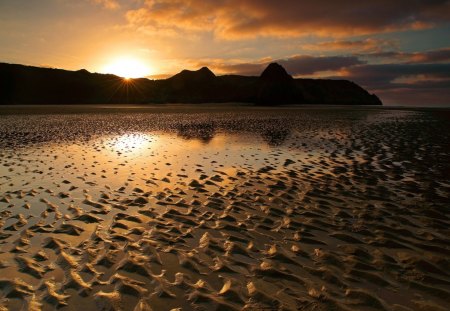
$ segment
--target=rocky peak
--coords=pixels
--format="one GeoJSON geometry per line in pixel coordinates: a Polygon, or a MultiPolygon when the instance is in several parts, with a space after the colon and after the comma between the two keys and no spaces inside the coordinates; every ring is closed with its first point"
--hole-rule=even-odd
{"type": "Polygon", "coordinates": [[[211,77],[215,77],[215,74],[207,67],[202,67],[202,68],[197,71],[197,72],[203,76],[208,77],[208,76],[211,77]]]}
{"type": "Polygon", "coordinates": [[[270,63],[266,69],[263,72],[260,77],[261,80],[266,81],[289,81],[293,79],[286,71],[282,66],[277,63],[270,63]]]}
{"type": "Polygon", "coordinates": [[[177,74],[171,78],[169,78],[173,80],[192,81],[206,81],[214,79],[216,77],[214,73],[208,68],[206,67],[202,67],[202,68],[196,71],[186,70],[184,70],[177,74]]]}

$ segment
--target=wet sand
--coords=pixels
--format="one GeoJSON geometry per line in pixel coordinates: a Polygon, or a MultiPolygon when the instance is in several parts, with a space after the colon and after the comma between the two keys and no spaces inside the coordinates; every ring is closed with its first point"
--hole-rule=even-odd
{"type": "Polygon", "coordinates": [[[450,293],[450,109],[398,109],[351,107],[263,108],[220,105],[216,107],[170,105],[150,107],[38,107],[0,107],[0,310],[77,310],[81,306],[85,310],[448,310],[450,293]]]}

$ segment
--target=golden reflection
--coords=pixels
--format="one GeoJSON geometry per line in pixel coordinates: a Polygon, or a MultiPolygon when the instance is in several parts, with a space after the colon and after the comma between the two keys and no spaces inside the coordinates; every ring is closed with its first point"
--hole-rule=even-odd
{"type": "Polygon", "coordinates": [[[133,133],[135,134],[126,134],[112,138],[108,143],[112,147],[113,151],[120,152],[136,152],[145,149],[149,148],[154,141],[153,137],[149,135],[140,133],[139,134],[133,133]]]}

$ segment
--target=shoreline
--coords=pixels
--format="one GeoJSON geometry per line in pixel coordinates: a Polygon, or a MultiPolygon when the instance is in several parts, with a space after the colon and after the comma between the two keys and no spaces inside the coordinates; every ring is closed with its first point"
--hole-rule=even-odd
{"type": "Polygon", "coordinates": [[[384,110],[388,111],[397,110],[426,111],[442,111],[446,112],[450,111],[450,107],[429,107],[407,106],[393,106],[353,105],[290,105],[268,106],[261,106],[245,103],[216,103],[186,104],[175,103],[171,104],[144,104],[140,105],[130,104],[111,104],[61,105],[0,105],[0,115],[17,114],[77,113],[100,112],[145,112],[154,113],[163,112],[181,112],[186,113],[191,112],[195,113],[200,112],[218,112],[222,111],[227,112],[231,108],[238,108],[242,110],[251,111],[259,110],[274,111],[278,110],[283,111],[294,110],[327,110],[331,111],[336,110],[384,110]]]}

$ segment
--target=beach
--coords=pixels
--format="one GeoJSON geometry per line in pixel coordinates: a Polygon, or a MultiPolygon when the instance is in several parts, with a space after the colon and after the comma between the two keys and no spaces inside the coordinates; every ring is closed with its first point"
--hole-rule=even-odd
{"type": "Polygon", "coordinates": [[[76,310],[80,305],[85,310],[446,310],[450,307],[450,109],[365,107],[259,107],[236,105],[157,105],[153,106],[0,106],[0,310],[76,310]]]}

